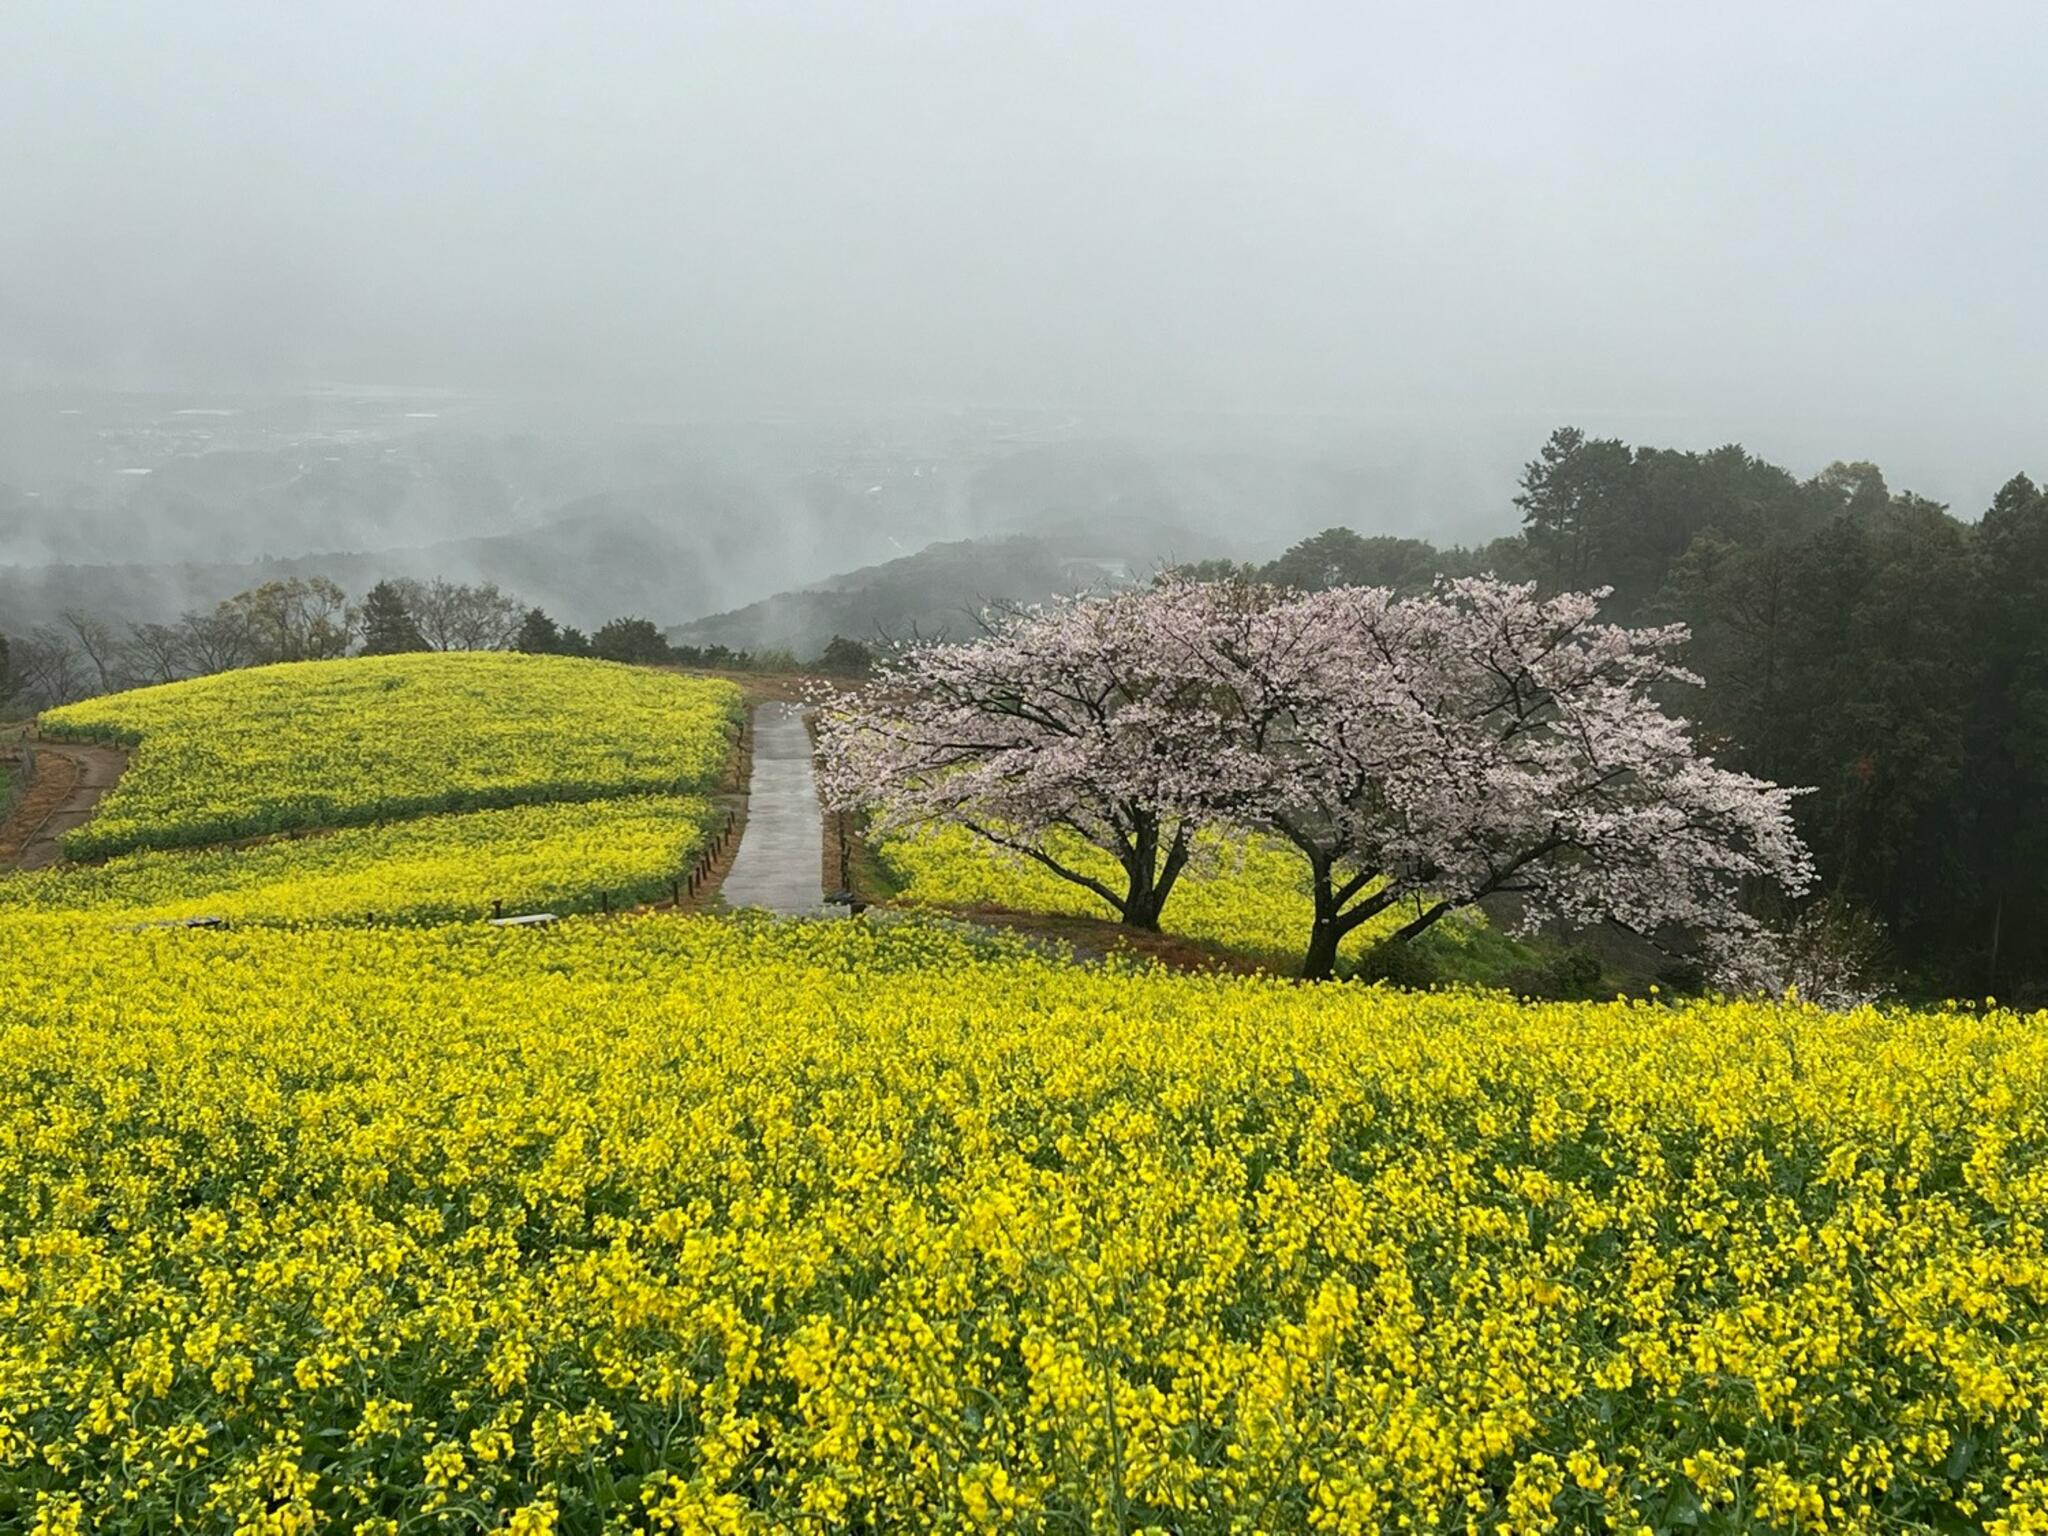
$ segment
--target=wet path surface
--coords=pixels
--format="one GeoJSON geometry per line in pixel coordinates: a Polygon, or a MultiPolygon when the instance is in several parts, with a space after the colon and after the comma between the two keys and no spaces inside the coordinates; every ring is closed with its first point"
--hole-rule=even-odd
{"type": "Polygon", "coordinates": [[[126,768],[127,754],[112,748],[43,742],[37,744],[37,752],[70,761],[76,766],[76,778],[67,796],[47,817],[27,843],[17,865],[23,869],[45,868],[62,860],[61,836],[90,819],[100,800],[126,768]]]}
{"type": "Polygon", "coordinates": [[[823,903],[822,809],[813,773],[811,740],[801,716],[793,706],[770,704],[759,706],[753,716],[752,772],[746,820],[733,866],[720,891],[728,908],[757,907],[780,913],[816,913],[823,903]]]}

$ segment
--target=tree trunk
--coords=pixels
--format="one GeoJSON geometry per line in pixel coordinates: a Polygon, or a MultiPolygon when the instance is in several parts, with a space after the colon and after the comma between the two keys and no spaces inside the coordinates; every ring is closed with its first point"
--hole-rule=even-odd
{"type": "Polygon", "coordinates": [[[1310,855],[1314,912],[1311,934],[1301,967],[1301,979],[1315,981],[1331,979],[1334,975],[1339,945],[1346,931],[1341,924],[1331,862],[1319,856],[1310,855]]]}
{"type": "Polygon", "coordinates": [[[1313,926],[1301,970],[1301,979],[1313,981],[1327,980],[1333,978],[1340,943],[1343,936],[1337,925],[1318,914],[1313,926]]]}
{"type": "Polygon", "coordinates": [[[1132,835],[1124,844],[1122,859],[1126,877],[1126,894],[1121,909],[1122,922],[1127,926],[1146,931],[1158,931],[1161,900],[1156,888],[1157,825],[1150,817],[1134,814],[1132,835]]]}
{"type": "Polygon", "coordinates": [[[1339,888],[1334,862],[1316,854],[1311,854],[1314,919],[1300,974],[1303,980],[1324,980],[1333,978],[1342,942],[1351,932],[1386,909],[1393,898],[1385,891],[1360,898],[1359,893],[1367,881],[1363,874],[1354,874],[1339,888]]]}
{"type": "Polygon", "coordinates": [[[1147,932],[1159,932],[1163,900],[1155,889],[1147,889],[1141,892],[1135,889],[1127,897],[1121,920],[1123,925],[1147,932]]]}
{"type": "Polygon", "coordinates": [[[1147,812],[1134,815],[1136,830],[1121,855],[1127,882],[1126,895],[1120,907],[1123,924],[1143,931],[1159,932],[1164,906],[1188,857],[1188,834],[1184,827],[1176,829],[1162,859],[1159,820],[1147,812]]]}

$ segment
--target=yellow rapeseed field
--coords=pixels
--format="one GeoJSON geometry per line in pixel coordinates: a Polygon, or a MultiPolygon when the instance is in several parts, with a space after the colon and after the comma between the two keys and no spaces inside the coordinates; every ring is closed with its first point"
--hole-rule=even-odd
{"type": "Polygon", "coordinates": [[[254,668],[102,697],[44,713],[40,725],[50,738],[140,746],[129,768],[93,819],[63,840],[70,858],[96,858],[136,848],[191,845],[302,828],[359,824],[433,811],[712,788],[725,770],[740,708],[740,692],[730,683],[580,659],[496,652],[367,657],[254,668]]]}
{"type": "MultiPolygon", "coordinates": [[[[1163,931],[1254,956],[1282,970],[1298,963],[1307,942],[1313,915],[1306,860],[1289,847],[1269,839],[1208,833],[1196,839],[1194,855],[1167,902],[1162,918],[1163,931]]],[[[1101,899],[1023,856],[1001,849],[958,826],[942,826],[888,838],[877,850],[884,865],[901,886],[897,899],[907,904],[969,910],[981,908],[1114,919],[1116,913],[1101,899]]],[[[1076,836],[1050,838],[1051,849],[1066,865],[1116,888],[1123,878],[1113,859],[1076,836]]],[[[1413,914],[1395,909],[1361,925],[1342,944],[1342,956],[1353,961],[1413,914]]]]}
{"type": "Polygon", "coordinates": [[[514,934],[479,928],[124,932],[83,917],[14,916],[0,925],[0,1529],[26,1531],[1608,1531],[2048,1531],[2048,1017],[1985,1012],[1825,1014],[1789,1005],[1515,1005],[1503,999],[1075,967],[924,922],[795,926],[653,917],[514,934]]]}
{"type": "Polygon", "coordinates": [[[273,924],[445,921],[489,916],[498,902],[508,911],[576,911],[665,897],[721,826],[726,813],[702,797],[656,795],[590,803],[525,806],[423,817],[416,820],[220,849],[136,852],[105,862],[0,879],[0,911],[85,912],[114,922],[171,921],[200,917],[273,924]]]}

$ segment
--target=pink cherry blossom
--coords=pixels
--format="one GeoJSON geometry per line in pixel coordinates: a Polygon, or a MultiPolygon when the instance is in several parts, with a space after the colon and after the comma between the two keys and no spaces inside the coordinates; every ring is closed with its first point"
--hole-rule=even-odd
{"type": "Polygon", "coordinates": [[[1645,933],[1679,930],[1727,948],[1758,929],[1742,898],[1762,883],[1803,892],[1813,871],[1788,814],[1793,792],[1714,764],[1667,702],[1701,682],[1677,663],[1681,627],[1626,629],[1598,622],[1601,592],[1541,597],[1529,586],[1467,578],[1414,597],[1361,587],[1300,594],[1236,583],[1181,582],[1006,614],[967,644],[922,643],[898,651],[869,690],[827,711],[821,732],[824,782],[831,804],[870,810],[880,833],[927,821],[953,820],[1097,893],[1130,924],[1155,928],[1199,826],[1223,822],[1288,840],[1308,861],[1316,905],[1303,974],[1328,976],[1344,934],[1399,904],[1417,908],[1393,937],[1409,940],[1448,914],[1500,893],[1515,894],[1525,923],[1611,921],[1645,933]],[[1047,838],[1073,832],[1118,858],[1124,889],[1112,889],[1061,863],[1047,838]]]}

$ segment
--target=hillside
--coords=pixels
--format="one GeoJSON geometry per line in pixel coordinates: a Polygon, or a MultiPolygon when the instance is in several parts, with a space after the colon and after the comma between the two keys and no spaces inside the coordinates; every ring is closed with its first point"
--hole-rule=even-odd
{"type": "Polygon", "coordinates": [[[1038,603],[1058,594],[1146,579],[1159,565],[1201,545],[1195,536],[1158,524],[1132,523],[1100,532],[1081,531],[935,543],[911,554],[672,628],[669,637],[677,645],[723,645],[742,650],[785,649],[801,657],[815,656],[835,634],[872,641],[876,636],[961,635],[971,630],[975,615],[994,602],[1038,603]]]}
{"type": "Polygon", "coordinates": [[[570,623],[589,628],[623,612],[669,616],[707,609],[734,590],[770,590],[797,561],[808,530],[831,514],[822,508],[771,513],[759,492],[713,479],[695,479],[582,498],[539,523],[509,532],[362,551],[338,551],[234,562],[0,567],[0,614],[17,634],[74,606],[134,622],[167,621],[269,580],[323,575],[355,595],[387,576],[490,581],[570,623]]]}
{"type": "Polygon", "coordinates": [[[429,812],[708,789],[723,775],[740,697],[731,684],[590,660],[497,653],[430,653],[262,666],[101,697],[45,713],[40,724],[48,740],[136,747],[129,769],[91,822],[65,838],[69,857],[100,857],[139,848],[195,845],[275,832],[387,821],[429,812]]]}
{"type": "MultiPolygon", "coordinates": [[[[722,683],[551,657],[412,656],[284,666],[112,696],[51,723],[141,746],[94,839],[99,850],[352,822],[354,829],[0,876],[0,1221],[19,1239],[0,1267],[15,1326],[0,1332],[0,1521],[19,1530],[426,1529],[459,1497],[493,1530],[1088,1529],[1501,1529],[1566,1499],[1600,1528],[1646,1526],[1671,1507],[1793,1510],[1807,1527],[1960,1529],[1952,1446],[1983,1457],[1972,1512],[2015,1510],[2048,1478],[2037,1414],[2047,1388],[2037,1206],[2048,1090],[2047,1018],[1991,1009],[1830,1013],[1800,1002],[1553,1003],[1104,963],[932,915],[787,922],[684,910],[680,884],[715,854],[734,693],[722,683]],[[484,917],[541,903],[565,917],[547,928],[492,927],[484,917]]],[[[1287,871],[1229,861],[1189,918],[1242,948],[1294,898],[1287,871]]],[[[907,899],[975,899],[991,861],[971,854],[904,868],[907,899]]]]}

